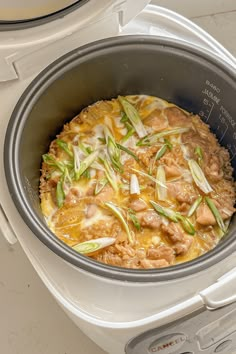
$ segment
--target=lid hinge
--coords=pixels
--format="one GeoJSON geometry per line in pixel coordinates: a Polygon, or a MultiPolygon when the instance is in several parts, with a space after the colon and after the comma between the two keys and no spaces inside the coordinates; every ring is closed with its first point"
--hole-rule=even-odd
{"type": "Polygon", "coordinates": [[[18,79],[18,74],[15,67],[13,62],[13,58],[12,58],[15,54],[12,55],[0,57],[0,82],[4,82],[18,79]]]}

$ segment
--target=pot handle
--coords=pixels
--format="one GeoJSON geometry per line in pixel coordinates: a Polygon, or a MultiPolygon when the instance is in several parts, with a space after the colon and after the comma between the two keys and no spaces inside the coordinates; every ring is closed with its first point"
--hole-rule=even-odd
{"type": "Polygon", "coordinates": [[[15,234],[12,228],[1,204],[0,205],[0,231],[8,243],[12,245],[16,243],[17,241],[16,235],[15,234]]]}
{"type": "Polygon", "coordinates": [[[199,294],[202,298],[206,306],[209,310],[215,310],[236,302],[236,268],[233,268],[230,272],[226,273],[223,277],[219,278],[216,283],[212,285],[204,290],[202,290],[199,294]]]}

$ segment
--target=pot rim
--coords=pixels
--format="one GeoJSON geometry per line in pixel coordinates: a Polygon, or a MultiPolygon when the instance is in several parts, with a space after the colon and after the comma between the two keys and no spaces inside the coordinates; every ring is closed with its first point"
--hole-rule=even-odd
{"type": "Polygon", "coordinates": [[[176,50],[187,52],[192,55],[211,63],[229,76],[236,83],[236,77],[235,70],[228,64],[223,62],[209,53],[178,40],[169,39],[152,36],[136,35],[130,36],[114,37],[97,41],[78,48],[66,54],[51,64],[45,69],[34,79],[21,96],[10,118],[5,138],[4,147],[4,165],[6,178],[9,191],[19,213],[26,224],[38,239],[43,242],[46,246],[63,259],[75,266],[93,274],[115,280],[134,282],[150,282],[175,280],[175,279],[188,276],[204,270],[223,260],[236,250],[236,237],[232,238],[234,233],[231,227],[228,233],[227,239],[219,243],[215,248],[203,255],[193,260],[174,266],[158,269],[133,269],[111,266],[94,260],[88,257],[79,254],[57,238],[41,220],[37,216],[33,211],[28,202],[20,176],[19,146],[21,138],[21,134],[28,115],[35,103],[43,92],[58,78],[73,67],[78,65],[86,60],[93,53],[99,54],[118,46],[141,45],[139,46],[152,45],[159,46],[163,48],[167,47],[176,50]]]}

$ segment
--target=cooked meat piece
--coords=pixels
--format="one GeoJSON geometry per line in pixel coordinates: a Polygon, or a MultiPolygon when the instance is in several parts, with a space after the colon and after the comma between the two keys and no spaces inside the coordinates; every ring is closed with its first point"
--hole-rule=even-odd
{"type": "Polygon", "coordinates": [[[148,207],[146,203],[143,199],[139,198],[135,198],[130,201],[129,207],[135,211],[136,212],[142,211],[148,208],[148,207]]]}
{"type": "Polygon", "coordinates": [[[215,155],[213,156],[211,156],[204,164],[205,168],[206,177],[209,178],[209,181],[217,182],[221,180],[223,177],[223,172],[219,157],[215,155]]]}
{"type": "Polygon", "coordinates": [[[210,209],[206,204],[201,204],[198,208],[196,212],[197,219],[196,219],[199,224],[204,225],[215,225],[216,223],[216,222],[215,218],[210,209]]]}
{"type": "Polygon", "coordinates": [[[168,225],[169,226],[162,225],[163,232],[167,232],[166,233],[168,237],[174,244],[172,247],[174,251],[175,251],[177,255],[182,255],[186,254],[191,246],[193,239],[192,237],[186,235],[179,224],[177,223],[173,223],[173,222],[168,225]]]}
{"type": "Polygon", "coordinates": [[[136,214],[136,215],[139,220],[142,227],[146,227],[152,229],[158,229],[160,226],[162,222],[161,218],[160,217],[155,211],[151,210],[147,210],[147,211],[140,212],[136,214]]]}
{"type": "Polygon", "coordinates": [[[114,190],[113,189],[110,185],[106,185],[99,194],[96,195],[95,199],[99,200],[101,202],[106,202],[111,201],[114,194],[114,190]]]}
{"type": "Polygon", "coordinates": [[[170,127],[192,127],[192,125],[191,116],[190,116],[185,113],[180,109],[176,107],[169,107],[165,109],[164,112],[168,119],[170,127]]]}
{"type": "Polygon", "coordinates": [[[171,241],[175,243],[183,240],[184,236],[184,232],[180,225],[177,223],[171,222],[167,225],[164,225],[163,223],[162,228],[163,232],[165,232],[168,237],[171,241]]]}
{"type": "Polygon", "coordinates": [[[155,268],[160,268],[168,266],[169,264],[165,259],[157,260],[149,260],[145,259],[140,261],[142,268],[148,269],[155,268]]]}
{"type": "Polygon", "coordinates": [[[144,122],[144,124],[151,127],[155,132],[161,131],[168,127],[168,122],[167,118],[163,115],[161,110],[157,109],[156,109],[146,117],[143,122],[144,122]]]}
{"type": "Polygon", "coordinates": [[[65,201],[68,205],[72,205],[78,203],[81,198],[83,195],[81,191],[80,191],[76,188],[71,188],[66,196],[65,201]]]}
{"type": "Polygon", "coordinates": [[[193,242],[193,238],[191,236],[187,236],[185,235],[181,242],[178,242],[173,245],[173,249],[176,253],[178,255],[186,255],[189,250],[193,242]]]}
{"type": "Polygon", "coordinates": [[[172,164],[173,165],[169,166],[165,165],[164,168],[165,168],[166,178],[171,178],[178,177],[182,175],[182,172],[180,168],[172,164]]]}
{"type": "Polygon", "coordinates": [[[192,204],[193,202],[197,197],[197,193],[192,184],[186,182],[180,181],[176,181],[174,182],[169,182],[167,186],[168,190],[168,194],[171,199],[175,199],[179,202],[188,203],[188,204],[192,204]]]}
{"type": "Polygon", "coordinates": [[[157,260],[164,259],[170,264],[172,264],[173,263],[175,259],[175,255],[173,250],[171,247],[163,245],[162,245],[157,248],[149,248],[147,251],[147,257],[148,259],[157,260]]]}
{"type": "MultiPolygon", "coordinates": [[[[196,213],[197,217],[196,221],[200,224],[205,226],[212,225],[216,225],[216,221],[214,216],[207,204],[201,204],[197,210],[196,213]]],[[[235,211],[234,207],[233,207],[224,200],[220,201],[212,199],[217,208],[220,213],[223,220],[227,219],[231,217],[235,211]]]]}

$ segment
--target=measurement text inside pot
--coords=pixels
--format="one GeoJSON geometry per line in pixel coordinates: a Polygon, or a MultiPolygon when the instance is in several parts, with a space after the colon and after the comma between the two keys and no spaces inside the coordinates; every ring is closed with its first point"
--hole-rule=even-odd
{"type": "MultiPolygon", "coordinates": [[[[213,83],[206,79],[205,83],[206,87],[202,91],[203,97],[201,110],[199,112],[200,117],[206,122],[210,123],[211,116],[215,120],[218,116],[218,124],[214,126],[215,133],[220,135],[220,142],[222,142],[228,130],[228,129],[235,128],[236,122],[232,116],[222,103],[220,96],[221,89],[219,88],[213,83]],[[214,116],[212,114],[214,110],[214,116]]],[[[236,155],[236,133],[235,131],[232,136],[235,143],[231,144],[229,142],[226,146],[229,151],[230,151],[232,160],[236,155]]]]}

